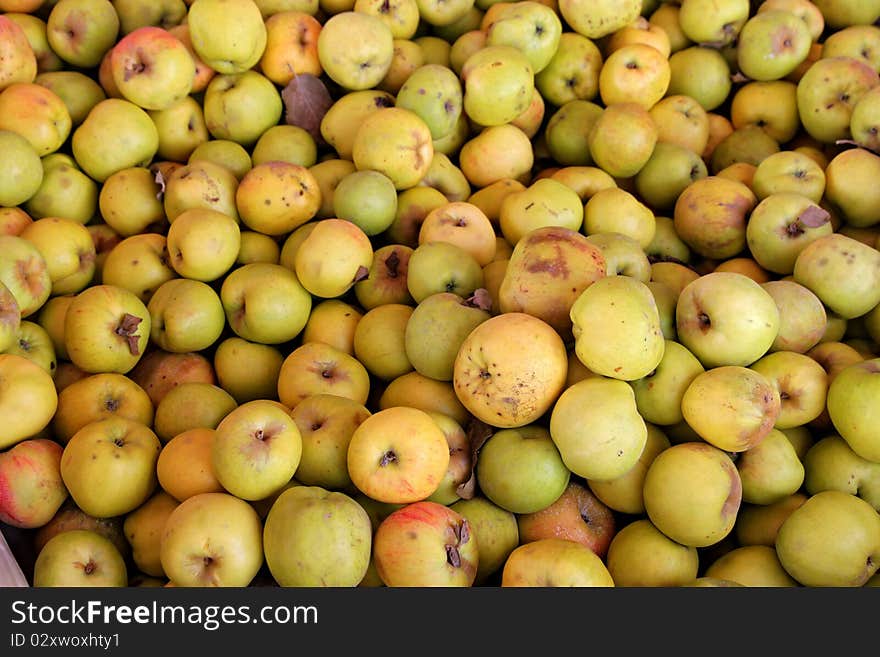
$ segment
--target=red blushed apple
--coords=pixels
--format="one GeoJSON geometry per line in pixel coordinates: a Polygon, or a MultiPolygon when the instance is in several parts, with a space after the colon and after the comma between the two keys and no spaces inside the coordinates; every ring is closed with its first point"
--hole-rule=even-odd
{"type": "Polygon", "coordinates": [[[29,214],[19,207],[2,207],[0,210],[0,235],[19,235],[25,227],[34,221],[29,214]]]}
{"type": "Polygon", "coordinates": [[[155,408],[170,389],[186,381],[200,381],[216,385],[216,377],[212,362],[206,356],[199,352],[176,353],[156,348],[149,351],[128,374],[130,378],[143,388],[150,397],[155,408]]]}
{"type": "Polygon", "coordinates": [[[578,481],[570,481],[562,495],[551,505],[537,512],[518,515],[517,520],[521,544],[551,537],[562,538],[582,543],[594,551],[599,557],[604,558],[612,539],[616,532],[616,521],[613,511],[602,502],[583,484],[578,481]]]}
{"type": "Polygon", "coordinates": [[[63,449],[60,444],[52,440],[39,438],[23,440],[5,452],[0,453],[0,521],[21,528],[38,528],[49,522],[67,498],[68,492],[60,473],[60,463],[63,449]]]}
{"type": "Polygon", "coordinates": [[[477,570],[479,555],[476,541],[471,534],[469,522],[460,514],[448,507],[434,502],[424,500],[409,504],[394,511],[381,522],[374,533],[373,544],[373,557],[378,575],[385,585],[391,587],[469,587],[473,585],[477,570]]]}
{"type": "Polygon", "coordinates": [[[145,109],[156,110],[166,109],[188,95],[191,91],[196,72],[195,62],[183,42],[163,28],[155,26],[143,26],[132,31],[119,40],[111,51],[110,60],[111,72],[116,86],[124,97],[145,109]]]}

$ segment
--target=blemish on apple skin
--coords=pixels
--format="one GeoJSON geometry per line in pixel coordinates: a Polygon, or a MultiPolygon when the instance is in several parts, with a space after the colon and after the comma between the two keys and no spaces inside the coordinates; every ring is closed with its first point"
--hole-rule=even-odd
{"type": "Polygon", "coordinates": [[[723,467],[726,471],[730,479],[730,491],[722,507],[721,512],[722,517],[726,519],[737,515],[741,504],[742,496],[742,482],[738,471],[733,463],[723,463],[723,467]]]}

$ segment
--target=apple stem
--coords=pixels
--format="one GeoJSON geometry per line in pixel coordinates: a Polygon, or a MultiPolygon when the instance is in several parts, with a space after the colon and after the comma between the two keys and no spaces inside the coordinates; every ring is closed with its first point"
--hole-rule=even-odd
{"type": "Polygon", "coordinates": [[[137,356],[140,352],[138,344],[139,337],[136,333],[137,327],[142,321],[142,319],[129,313],[125,313],[115,331],[116,334],[126,339],[128,343],[130,353],[137,356]]]}
{"type": "Polygon", "coordinates": [[[382,456],[379,463],[380,467],[384,467],[392,463],[397,461],[397,456],[393,451],[389,450],[382,454],[382,456]]]}

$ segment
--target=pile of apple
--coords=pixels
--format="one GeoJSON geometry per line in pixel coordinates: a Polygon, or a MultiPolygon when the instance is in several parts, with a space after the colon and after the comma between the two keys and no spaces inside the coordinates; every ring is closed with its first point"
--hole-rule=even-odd
{"type": "Polygon", "coordinates": [[[0,521],[33,541],[33,586],[859,586],[880,584],[880,126],[880,0],[0,0],[0,521]]]}

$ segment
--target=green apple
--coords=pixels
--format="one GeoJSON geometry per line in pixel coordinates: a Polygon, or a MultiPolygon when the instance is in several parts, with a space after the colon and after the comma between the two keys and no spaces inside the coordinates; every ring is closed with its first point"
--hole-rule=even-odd
{"type": "Polygon", "coordinates": [[[584,218],[584,207],[577,193],[564,183],[551,178],[540,178],[519,191],[510,191],[501,202],[498,214],[498,228],[507,242],[514,247],[529,233],[540,228],[555,227],[576,232],[582,229],[584,218]]]}
{"type": "Polygon", "coordinates": [[[424,64],[411,73],[395,95],[395,105],[416,113],[428,126],[434,140],[448,136],[454,131],[463,110],[463,91],[461,81],[450,68],[434,64],[424,64]]]}
{"type": "Polygon", "coordinates": [[[757,444],[740,454],[735,462],[742,481],[742,498],[745,503],[765,505],[780,501],[797,492],[804,483],[805,468],[788,438],[779,429],[773,429],[757,444]]]}
{"type": "Polygon", "coordinates": [[[572,99],[589,100],[595,98],[598,93],[598,80],[603,60],[602,52],[593,40],[575,31],[564,30],[560,35],[557,47],[549,61],[541,70],[535,73],[534,85],[547,103],[559,107],[572,99]]]}
{"type": "Polygon", "coordinates": [[[163,109],[148,110],[148,114],[156,126],[159,137],[159,144],[157,152],[157,158],[180,163],[185,163],[193,152],[199,145],[208,141],[210,137],[201,104],[193,95],[187,95],[163,109]]]}
{"type": "Polygon", "coordinates": [[[830,143],[850,137],[850,122],[853,108],[864,94],[880,84],[880,76],[875,68],[862,59],[846,56],[836,56],[817,60],[804,73],[797,84],[797,107],[804,130],[812,137],[822,143],[830,143]]]}
{"type": "Polygon", "coordinates": [[[32,438],[48,427],[58,407],[58,396],[52,376],[47,370],[25,357],[17,354],[4,353],[0,355],[0,411],[4,411],[8,419],[0,444],[0,448],[8,448],[25,439],[32,438]],[[26,406],[30,411],[24,415],[18,410],[26,406]]]}
{"type": "Polygon", "coordinates": [[[637,173],[634,180],[636,191],[648,206],[656,212],[660,212],[672,210],[680,193],[693,182],[709,175],[708,169],[705,162],[699,154],[680,144],[662,141],[658,141],[648,160],[637,173]]]}
{"type": "Polygon", "coordinates": [[[23,135],[8,129],[2,129],[0,133],[0,149],[4,153],[7,164],[0,172],[0,206],[13,207],[23,204],[37,192],[42,182],[44,173],[39,154],[34,146],[23,135]]]}
{"type": "Polygon", "coordinates": [[[593,123],[588,136],[588,145],[591,158],[596,165],[615,178],[628,178],[636,175],[649,160],[658,139],[658,130],[648,110],[640,104],[631,102],[623,102],[607,105],[593,123]]]}
{"type": "Polygon", "coordinates": [[[874,402],[877,386],[880,381],[880,358],[871,358],[847,365],[829,382],[827,397],[827,408],[830,419],[839,434],[857,455],[875,463],[880,462],[880,442],[876,428],[877,406],[874,402]]]}
{"type": "Polygon", "coordinates": [[[550,154],[556,162],[564,166],[588,166],[594,164],[589,147],[589,137],[592,127],[603,111],[602,106],[588,99],[575,98],[565,102],[551,113],[543,131],[543,136],[550,154]]]}
{"type": "Polygon", "coordinates": [[[364,169],[354,171],[340,179],[334,190],[333,197],[334,216],[356,223],[368,236],[376,235],[386,230],[392,223],[396,214],[398,197],[394,182],[385,174],[372,169],[364,169]]]}
{"type": "Polygon", "coordinates": [[[389,25],[376,15],[352,10],[334,13],[322,25],[317,42],[318,58],[325,74],[344,89],[352,91],[373,89],[382,81],[390,69],[394,53],[394,37],[389,25]]]}
{"type": "Polygon", "coordinates": [[[533,71],[536,75],[549,64],[558,47],[562,31],[562,24],[558,15],[550,6],[534,0],[523,0],[504,7],[494,18],[486,30],[486,46],[509,45],[518,49],[526,55],[533,71]]]}
{"type": "Polygon", "coordinates": [[[804,484],[806,492],[811,495],[824,490],[840,490],[860,497],[880,511],[880,463],[868,460],[855,453],[845,440],[838,435],[830,434],[820,439],[810,446],[803,458],[803,466],[805,471],[804,484]]]}
{"type": "Polygon", "coordinates": [[[155,174],[146,167],[132,167],[115,172],[102,184],[98,193],[98,206],[100,213],[106,224],[123,237],[145,232],[149,232],[150,226],[159,226],[166,219],[160,192],[161,190],[155,179],[155,174]]]}
{"type": "Polygon", "coordinates": [[[368,514],[356,500],[345,493],[314,486],[300,485],[284,491],[271,506],[264,523],[263,542],[266,563],[275,581],[282,587],[295,587],[310,586],[353,587],[361,581],[366,573],[370,559],[372,540],[372,527],[368,514]]]}
{"type": "Polygon", "coordinates": [[[157,175],[156,180],[163,185],[162,203],[167,221],[172,224],[183,211],[194,208],[204,208],[225,213],[237,221],[240,219],[236,201],[236,193],[239,181],[234,172],[225,165],[209,159],[198,159],[176,167],[167,175],[157,175]]]}
{"type": "Polygon", "coordinates": [[[186,17],[193,49],[201,60],[219,73],[224,75],[240,73],[252,69],[259,61],[266,46],[267,32],[264,20],[259,8],[253,0],[196,0],[190,4],[186,17]]]}
{"type": "Polygon", "coordinates": [[[502,508],[515,514],[535,512],[548,506],[560,496],[568,484],[572,472],[566,466],[549,430],[541,425],[532,424],[521,427],[501,429],[492,434],[480,449],[475,469],[478,486],[487,499],[502,508]]]}
{"type": "Polygon", "coordinates": [[[406,354],[414,369],[426,376],[439,380],[451,381],[453,377],[453,364],[461,343],[471,330],[490,317],[490,313],[472,301],[452,292],[436,292],[422,299],[414,308],[407,322],[405,330],[405,344],[406,354]]]}
{"type": "Polygon", "coordinates": [[[191,152],[185,163],[190,164],[199,160],[206,160],[222,166],[231,171],[238,181],[253,166],[251,155],[245,147],[238,143],[228,139],[209,139],[200,144],[191,152]]]}
{"type": "Polygon", "coordinates": [[[251,503],[224,492],[199,493],[179,503],[166,520],[160,541],[160,561],[165,574],[175,586],[224,587],[247,587],[256,576],[264,562],[262,539],[263,523],[251,503]]]}
{"type": "Polygon", "coordinates": [[[683,394],[681,403],[683,419],[703,440],[726,452],[738,453],[746,451],[761,443],[773,429],[781,410],[781,397],[778,388],[765,376],[755,369],[736,365],[718,365],[710,368],[694,377],[683,394]]]}
{"type": "Polygon", "coordinates": [[[89,373],[108,372],[129,373],[140,360],[148,344],[151,328],[150,315],[144,303],[130,290],[111,284],[102,284],[88,287],[77,294],[66,311],[64,328],[65,346],[70,360],[81,369],[89,373]]]}
{"type": "Polygon", "coordinates": [[[33,219],[48,217],[59,217],[75,221],[81,224],[87,224],[96,218],[98,209],[99,187],[98,183],[81,170],[71,158],[68,162],[68,156],[57,153],[42,157],[43,171],[42,181],[36,192],[24,203],[24,207],[33,219]]]}
{"type": "Polygon", "coordinates": [[[60,0],[51,4],[47,18],[47,39],[53,51],[65,62],[75,68],[86,69],[97,67],[104,56],[116,43],[120,28],[119,16],[110,0],[60,0]]]}
{"type": "Polygon", "coordinates": [[[616,478],[624,474],[636,464],[647,442],[647,426],[638,412],[632,388],[625,382],[618,379],[601,377],[589,377],[567,387],[559,396],[552,408],[549,423],[550,435],[566,467],[573,473],[589,480],[603,481],[616,478]]]}
{"type": "Polygon", "coordinates": [[[606,265],[606,276],[619,275],[628,276],[646,284],[650,282],[650,261],[641,244],[634,238],[628,235],[612,231],[595,232],[587,237],[587,241],[599,247],[605,259],[606,265]]]}
{"type": "Polygon", "coordinates": [[[169,261],[167,247],[167,239],[163,233],[145,232],[123,238],[108,251],[101,266],[100,283],[114,285],[134,293],[142,302],[147,303],[157,287],[162,283],[177,276],[169,261]]]}
{"type": "Polygon", "coordinates": [[[220,211],[203,208],[193,208],[184,211],[176,217],[167,232],[167,246],[170,264],[177,274],[186,278],[207,282],[219,279],[232,268],[237,258],[240,246],[240,226],[236,219],[220,211]]]}
{"type": "Polygon", "coordinates": [[[225,326],[225,313],[218,293],[208,284],[198,280],[187,278],[176,278],[167,281],[158,287],[148,302],[147,307],[151,317],[151,340],[161,348],[169,351],[182,353],[206,349],[217,341],[225,326]]]}
{"type": "Polygon", "coordinates": [[[218,385],[205,381],[182,381],[169,390],[155,407],[153,425],[154,430],[164,445],[178,434],[193,428],[215,428],[221,419],[237,406],[237,402],[231,394],[218,385]]]}
{"type": "Polygon", "coordinates": [[[19,235],[36,246],[44,258],[52,285],[51,295],[75,294],[82,290],[92,281],[95,271],[96,249],[90,233],[83,224],[71,219],[56,216],[39,218],[25,228],[19,235]]]}
{"type": "Polygon", "coordinates": [[[205,90],[202,104],[205,121],[209,132],[213,138],[231,140],[247,148],[252,148],[262,134],[269,128],[278,124],[283,112],[283,103],[280,91],[276,85],[264,75],[251,68],[243,72],[217,75],[212,78],[205,90]]]}
{"type": "Polygon", "coordinates": [[[283,406],[271,400],[253,400],[239,405],[222,419],[216,428],[216,434],[211,446],[211,461],[216,477],[227,491],[239,498],[252,501],[265,498],[289,482],[297,468],[302,451],[302,440],[298,427],[283,406]]]}
{"type": "Polygon", "coordinates": [[[653,295],[645,283],[629,276],[616,274],[600,278],[587,287],[573,303],[570,312],[577,356],[589,369],[603,376],[626,381],[640,379],[655,370],[663,357],[665,342],[661,328],[659,315],[653,295]]]}
{"type": "Polygon", "coordinates": [[[869,228],[875,226],[880,222],[871,210],[877,203],[877,193],[867,181],[872,180],[874,173],[880,169],[880,156],[864,148],[851,148],[843,151],[833,157],[826,166],[825,171],[826,184],[825,189],[825,198],[840,215],[841,219],[851,228],[869,228]]]}
{"type": "Polygon", "coordinates": [[[216,347],[212,363],[218,384],[231,395],[239,403],[261,398],[272,399],[277,395],[277,379],[284,357],[281,351],[273,345],[249,341],[234,335],[221,340],[216,347]]]}
{"type": "Polygon", "coordinates": [[[303,330],[312,308],[312,297],[300,282],[295,273],[280,264],[270,263],[251,263],[236,267],[224,277],[220,289],[220,296],[229,326],[237,336],[245,340],[266,345],[280,344],[293,339],[303,330]]]}
{"type": "Polygon", "coordinates": [[[730,65],[718,48],[693,43],[672,53],[669,58],[670,80],[667,90],[667,95],[686,95],[697,101],[708,113],[722,106],[728,97],[733,86],[731,78],[732,73],[730,65]]]}
{"type": "Polygon", "coordinates": [[[252,148],[251,157],[254,165],[272,161],[284,161],[308,168],[317,163],[317,145],[313,136],[305,129],[296,125],[280,124],[268,128],[258,139],[252,148]]]}
{"type": "Polygon", "coordinates": [[[610,541],[606,562],[616,586],[643,587],[649,586],[660,587],[681,586],[697,577],[699,570],[699,560],[697,548],[680,544],[664,534],[647,518],[638,518],[620,529],[610,541]]]}
{"type": "Polygon", "coordinates": [[[644,500],[647,517],[663,534],[683,545],[699,548],[714,545],[726,537],[733,529],[742,500],[742,486],[740,477],[734,463],[726,452],[703,442],[685,442],[668,447],[654,458],[645,476],[644,487],[644,500]]]}
{"type": "Polygon", "coordinates": [[[40,324],[34,321],[21,320],[17,334],[12,345],[7,348],[4,353],[13,354],[24,357],[38,365],[54,378],[57,367],[58,360],[52,339],[46,329],[40,324]]]}
{"type": "Polygon", "coordinates": [[[561,16],[571,28],[575,32],[593,40],[609,35],[635,20],[640,14],[643,4],[638,0],[603,0],[586,2],[582,0],[563,0],[559,5],[558,9],[561,16]]]}
{"type": "Polygon", "coordinates": [[[327,111],[321,120],[320,131],[323,140],[334,149],[341,160],[351,162],[354,138],[361,123],[367,116],[376,110],[395,106],[395,96],[385,91],[371,88],[346,91],[339,97],[327,111]]]}
{"type": "Polygon", "coordinates": [[[117,415],[89,422],[76,431],[64,447],[60,466],[61,475],[72,498],[79,508],[91,515],[104,518],[123,515],[137,508],[151,496],[158,485],[156,465],[162,446],[157,436],[150,427],[140,422],[117,415]],[[107,495],[107,490],[114,490],[113,495],[107,495]]]}
{"type": "Polygon", "coordinates": [[[715,559],[706,567],[704,576],[724,581],[735,582],[743,586],[754,587],[770,587],[774,588],[789,587],[796,587],[800,584],[788,574],[782,565],[773,546],[761,545],[737,546],[715,559]]]}
{"type": "Polygon", "coordinates": [[[646,422],[647,440],[641,454],[633,467],[618,477],[606,480],[590,480],[586,482],[590,489],[601,502],[611,509],[620,513],[635,515],[643,514],[645,510],[643,493],[645,474],[656,456],[671,445],[669,437],[656,425],[646,422]]]}
{"type": "Polygon", "coordinates": [[[683,420],[681,402],[687,388],[696,376],[705,371],[704,367],[692,352],[675,340],[666,338],[662,358],[654,369],[643,377],[628,382],[633,389],[638,410],[646,421],[660,425],[673,425],[683,420]]]}
{"type": "Polygon", "coordinates": [[[352,160],[358,170],[370,169],[380,172],[389,177],[398,191],[415,186],[426,176],[432,163],[434,154],[430,128],[416,113],[401,107],[383,107],[367,115],[356,130],[352,144],[352,160]]]}
{"type": "Polygon", "coordinates": [[[130,101],[119,98],[108,98],[96,104],[73,133],[71,139],[72,154],[82,170],[99,183],[104,182],[112,173],[133,166],[146,166],[151,162],[158,149],[159,140],[157,128],[145,110],[130,101]]]}
{"type": "Polygon", "coordinates": [[[97,81],[80,71],[65,69],[54,71],[45,71],[38,74],[34,80],[38,84],[42,85],[56,93],[64,102],[67,107],[71,120],[72,127],[78,126],[86,116],[91,108],[102,100],[106,99],[106,93],[97,81]]]}
{"type": "Polygon", "coordinates": [[[496,126],[511,122],[526,110],[531,101],[534,88],[534,72],[526,54],[512,45],[487,45],[472,54],[464,63],[460,74],[463,84],[463,104],[464,112],[471,121],[483,126],[496,126]]]}
{"type": "Polygon", "coordinates": [[[296,480],[307,486],[318,486],[332,490],[346,490],[352,485],[347,466],[347,448],[356,427],[372,413],[362,404],[349,398],[329,393],[316,393],[301,400],[291,410],[291,415],[300,431],[302,442],[302,453],[295,475],[296,480]]]}
{"type": "Polygon", "coordinates": [[[788,516],[779,528],[775,547],[781,564],[792,577],[804,586],[860,587],[880,568],[880,514],[866,501],[849,493],[837,490],[825,490],[812,495],[788,516]]]}
{"type": "Polygon", "coordinates": [[[721,365],[749,365],[765,354],[775,340],[779,327],[779,311],[774,300],[761,285],[744,274],[733,272],[713,272],[700,276],[684,286],[676,303],[676,328],[679,341],[693,353],[706,368],[721,365]]]}
{"type": "Polygon", "coordinates": [[[776,429],[788,429],[806,425],[820,416],[825,409],[828,384],[827,375],[822,366],[814,359],[802,353],[783,350],[766,354],[750,365],[751,369],[764,375],[778,391],[781,399],[781,408],[775,423],[776,429]]]}
{"type": "Polygon", "coordinates": [[[822,236],[812,241],[799,252],[792,271],[794,280],[808,288],[818,296],[828,310],[847,320],[863,315],[880,303],[880,252],[858,240],[838,232],[822,236]]]}
{"type": "Polygon", "coordinates": [[[474,585],[485,584],[498,576],[508,556],[519,544],[519,533],[515,514],[497,505],[482,495],[478,495],[457,501],[449,506],[469,522],[472,536],[479,548],[479,561],[474,585]]]}
{"type": "Polygon", "coordinates": [[[871,25],[880,17],[880,6],[875,1],[861,2],[834,2],[830,0],[815,0],[814,3],[822,14],[828,27],[835,30],[853,25],[871,25]]]}
{"type": "Polygon", "coordinates": [[[463,248],[449,242],[426,242],[417,246],[410,256],[407,275],[407,288],[415,302],[419,303],[430,295],[440,292],[452,292],[463,298],[468,298],[479,288],[483,287],[483,276],[482,269],[474,256],[463,248]]]}
{"type": "Polygon", "coordinates": [[[753,80],[779,80],[788,75],[807,58],[813,39],[806,23],[791,11],[780,9],[775,10],[769,9],[754,14],[745,21],[739,32],[736,49],[737,64],[741,73],[753,80]]]}
{"type": "Polygon", "coordinates": [[[34,587],[80,587],[95,588],[128,586],[128,575],[125,559],[111,540],[94,531],[83,529],[73,529],[57,534],[47,541],[38,553],[34,564],[33,583],[34,587]]]}
{"type": "Polygon", "coordinates": [[[187,9],[190,3],[183,0],[160,0],[156,2],[144,2],[144,0],[114,0],[114,5],[120,20],[120,30],[122,34],[127,34],[142,26],[151,25],[169,29],[182,22],[186,16],[187,9]]]}

